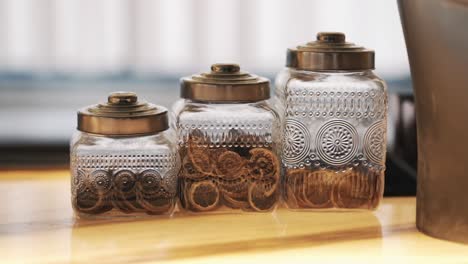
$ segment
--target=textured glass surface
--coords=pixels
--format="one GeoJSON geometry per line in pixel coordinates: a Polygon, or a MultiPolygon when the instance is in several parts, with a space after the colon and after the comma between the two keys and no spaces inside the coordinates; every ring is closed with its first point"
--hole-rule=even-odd
{"type": "Polygon", "coordinates": [[[283,195],[288,208],[346,208],[375,209],[382,197],[385,167],[387,98],[385,83],[370,71],[325,73],[286,69],[279,73],[276,82],[276,102],[283,124],[282,143],[283,195]]]}
{"type": "Polygon", "coordinates": [[[279,139],[279,118],[266,101],[251,103],[205,104],[186,100],[177,102],[174,106],[182,164],[182,168],[179,176],[181,183],[181,205],[187,210],[196,212],[217,211],[225,209],[234,209],[246,211],[272,211],[276,206],[279,195],[280,171],[280,164],[277,154],[277,143],[279,139]]]}
{"type": "Polygon", "coordinates": [[[177,174],[180,167],[180,163],[175,142],[174,133],[170,131],[165,131],[152,136],[128,137],[107,137],[78,132],[74,136],[71,143],[71,175],[72,205],[78,216],[89,216],[93,215],[106,216],[158,214],[172,214],[176,202],[177,186],[177,174]]]}

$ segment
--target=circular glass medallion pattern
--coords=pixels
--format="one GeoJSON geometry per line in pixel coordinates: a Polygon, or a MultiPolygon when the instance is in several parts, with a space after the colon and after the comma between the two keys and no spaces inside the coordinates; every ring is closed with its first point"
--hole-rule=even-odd
{"type": "Polygon", "coordinates": [[[297,120],[293,119],[287,119],[285,126],[285,132],[283,140],[283,161],[288,165],[294,165],[303,162],[309,153],[310,147],[310,134],[306,126],[301,122],[297,120]]]}
{"type": "Polygon", "coordinates": [[[384,155],[384,151],[385,137],[386,129],[382,121],[378,121],[373,123],[366,132],[364,136],[364,152],[367,158],[372,162],[378,164],[383,164],[384,155]]]}
{"type": "Polygon", "coordinates": [[[100,192],[105,192],[110,190],[112,186],[112,181],[111,176],[109,172],[105,170],[96,170],[91,173],[91,176],[93,187],[100,192]]]}
{"type": "Polygon", "coordinates": [[[343,120],[331,120],[323,125],[319,130],[316,137],[317,154],[323,161],[331,165],[338,166],[344,165],[352,160],[357,153],[359,141],[357,131],[353,125],[343,120]]]}

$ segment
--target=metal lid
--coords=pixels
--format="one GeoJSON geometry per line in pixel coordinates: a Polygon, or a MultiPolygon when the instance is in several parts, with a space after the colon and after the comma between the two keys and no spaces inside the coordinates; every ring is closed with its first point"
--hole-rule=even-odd
{"type": "Polygon", "coordinates": [[[138,135],[153,134],[167,129],[168,125],[167,108],[144,102],[139,102],[136,94],[131,92],[114,92],[109,95],[107,103],[103,103],[86,107],[78,111],[78,130],[89,133],[105,135],[122,136],[138,135]]]}
{"type": "Polygon", "coordinates": [[[198,101],[211,102],[251,102],[265,100],[270,98],[270,94],[269,79],[261,77],[241,71],[239,65],[235,64],[213,64],[211,67],[211,72],[182,78],[181,81],[181,97],[198,101]]]}
{"type": "Polygon", "coordinates": [[[335,70],[361,70],[374,69],[374,51],[354,44],[355,43],[346,42],[344,33],[334,32],[321,32],[317,34],[317,40],[298,47],[295,49],[288,49],[286,66],[302,70],[314,70],[318,71],[335,70]]]}

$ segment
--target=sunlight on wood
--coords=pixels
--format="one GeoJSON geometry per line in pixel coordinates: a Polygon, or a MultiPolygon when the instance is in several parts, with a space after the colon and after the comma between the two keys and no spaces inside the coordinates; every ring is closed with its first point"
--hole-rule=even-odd
{"type": "Polygon", "coordinates": [[[68,171],[56,171],[40,171],[0,172],[0,251],[3,261],[17,263],[61,263],[65,262],[82,263],[147,263],[159,261],[207,263],[280,262],[324,260],[334,262],[361,263],[365,256],[366,261],[393,262],[397,261],[410,262],[429,261],[435,263],[461,262],[468,261],[468,246],[434,239],[417,232],[414,224],[415,214],[415,198],[385,198],[383,204],[376,212],[352,212],[341,213],[293,212],[281,209],[272,214],[252,213],[234,214],[189,215],[177,213],[171,217],[103,219],[93,220],[74,220],[70,202],[68,171]]]}

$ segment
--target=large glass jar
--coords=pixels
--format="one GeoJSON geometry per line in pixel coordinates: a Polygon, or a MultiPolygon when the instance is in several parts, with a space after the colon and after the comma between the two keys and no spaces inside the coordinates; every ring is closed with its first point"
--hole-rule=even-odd
{"type": "Polygon", "coordinates": [[[270,211],[275,208],[279,197],[280,163],[277,154],[277,142],[280,130],[279,117],[266,100],[269,99],[269,80],[241,71],[239,66],[234,64],[216,64],[211,67],[211,72],[192,76],[181,79],[181,100],[174,105],[176,123],[182,166],[179,176],[181,193],[181,206],[190,212],[227,211],[222,209],[249,211],[270,211]]]}
{"type": "Polygon", "coordinates": [[[138,101],[135,93],[117,92],[110,95],[107,103],[92,105],[83,109],[78,112],[78,130],[72,138],[70,151],[71,159],[71,181],[72,205],[77,217],[116,216],[134,216],[152,214],[171,214],[176,203],[177,191],[177,174],[180,167],[180,162],[175,141],[175,133],[168,128],[167,111],[164,107],[138,101]]]}
{"type": "Polygon", "coordinates": [[[319,33],[316,41],[287,51],[287,68],[278,74],[276,81],[276,100],[283,125],[282,142],[283,196],[286,205],[292,209],[324,209],[329,208],[352,209],[373,209],[377,207],[383,195],[386,146],[387,100],[386,86],[383,80],[376,76],[372,71],[374,67],[374,52],[345,41],[345,35],[341,33],[319,33]]]}

